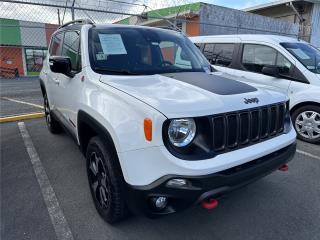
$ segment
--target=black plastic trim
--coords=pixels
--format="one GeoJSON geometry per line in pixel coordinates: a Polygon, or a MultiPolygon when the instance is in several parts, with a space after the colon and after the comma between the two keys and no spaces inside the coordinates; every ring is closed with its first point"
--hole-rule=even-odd
{"type": "Polygon", "coordinates": [[[134,213],[146,215],[152,217],[164,215],[180,211],[200,202],[208,197],[219,198],[229,192],[246,185],[263,177],[278,169],[278,168],[292,159],[296,150],[296,142],[290,145],[265,156],[223,171],[207,175],[201,176],[166,175],[148,185],[142,186],[135,186],[127,184],[126,189],[127,198],[131,200],[128,203],[129,207],[134,213]],[[155,210],[150,204],[150,197],[154,196],[164,196],[168,197],[168,206],[164,209],[160,211],[155,210]],[[166,186],[169,179],[179,178],[186,179],[188,183],[187,186],[180,188],[174,188],[166,186]]]}
{"type": "MultiPolygon", "coordinates": [[[[270,121],[268,121],[268,127],[267,132],[264,136],[260,136],[261,129],[259,129],[259,137],[252,139],[251,120],[251,111],[257,111],[261,112],[262,110],[267,108],[268,110],[273,106],[279,106],[275,109],[278,109],[280,105],[288,105],[288,103],[283,102],[263,106],[255,107],[238,111],[229,112],[225,113],[194,118],[197,126],[197,132],[192,142],[188,145],[184,147],[177,147],[171,144],[167,134],[169,125],[172,119],[168,119],[163,123],[162,134],[164,144],[170,153],[174,156],[180,159],[185,160],[193,161],[209,159],[221,154],[236,150],[269,140],[280,135],[288,133],[284,129],[291,129],[289,127],[291,123],[288,107],[283,120],[284,124],[280,131],[270,133],[270,121]],[[214,119],[223,118],[224,126],[227,125],[225,121],[226,117],[232,115],[239,115],[241,114],[248,114],[249,121],[248,124],[249,127],[247,137],[244,141],[241,141],[241,143],[228,146],[226,138],[228,131],[225,126],[222,130],[224,131],[224,136],[223,143],[217,146],[215,142],[213,124],[214,119]]],[[[275,115],[274,121],[278,122],[278,117],[275,115]]],[[[238,124],[238,131],[242,128],[238,124]]],[[[270,120],[270,110],[268,114],[270,120]]],[[[241,124],[241,119],[237,122],[241,124]]],[[[237,134],[241,136],[241,132],[237,134]]]]}

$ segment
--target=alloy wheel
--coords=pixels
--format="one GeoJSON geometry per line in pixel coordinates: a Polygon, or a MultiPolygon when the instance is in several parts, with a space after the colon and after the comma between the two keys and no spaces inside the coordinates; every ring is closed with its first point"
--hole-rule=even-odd
{"type": "Polygon", "coordinates": [[[44,102],[44,106],[46,121],[49,127],[50,127],[51,123],[51,117],[49,103],[47,98],[45,95],[44,102]]]}
{"type": "Polygon", "coordinates": [[[300,113],[297,117],[295,121],[295,126],[298,133],[299,134],[305,138],[310,139],[314,139],[320,137],[320,113],[313,111],[305,111],[300,113]]]}
{"type": "Polygon", "coordinates": [[[102,159],[98,155],[96,152],[92,152],[89,159],[89,167],[88,165],[89,173],[88,171],[89,176],[90,186],[92,190],[94,196],[99,204],[100,207],[107,210],[110,205],[110,186],[107,174],[105,165],[102,159]]]}

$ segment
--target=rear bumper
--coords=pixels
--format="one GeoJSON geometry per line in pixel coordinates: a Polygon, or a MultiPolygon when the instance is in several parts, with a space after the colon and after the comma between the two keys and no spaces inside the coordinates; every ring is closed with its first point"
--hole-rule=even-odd
{"type": "Polygon", "coordinates": [[[129,208],[136,213],[141,213],[150,217],[164,215],[180,211],[209,197],[217,198],[233,190],[243,186],[258,179],[267,175],[276,170],[282,165],[290,161],[294,156],[296,149],[296,142],[290,145],[265,156],[235,167],[212,174],[201,176],[192,176],[170,175],[165,176],[148,185],[142,186],[134,186],[127,184],[126,189],[129,208]],[[164,196],[168,198],[168,204],[163,210],[159,211],[152,207],[150,198],[155,196],[164,196]],[[167,181],[175,178],[182,178],[188,180],[188,185],[181,188],[174,188],[166,186],[167,181]]]}

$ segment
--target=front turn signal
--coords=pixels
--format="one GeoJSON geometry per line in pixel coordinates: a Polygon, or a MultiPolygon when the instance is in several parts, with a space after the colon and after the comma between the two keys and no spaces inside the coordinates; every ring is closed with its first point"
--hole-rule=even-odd
{"type": "Polygon", "coordinates": [[[147,141],[152,141],[152,120],[148,118],[145,118],[144,121],[144,131],[145,137],[147,141]]]}

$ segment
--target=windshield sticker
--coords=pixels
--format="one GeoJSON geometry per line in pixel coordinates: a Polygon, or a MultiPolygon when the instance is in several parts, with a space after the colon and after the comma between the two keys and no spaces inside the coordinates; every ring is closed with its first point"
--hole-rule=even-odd
{"type": "Polygon", "coordinates": [[[304,51],[298,48],[290,48],[291,51],[301,59],[303,60],[307,60],[311,59],[304,51]]]}
{"type": "Polygon", "coordinates": [[[96,55],[96,59],[99,60],[107,60],[107,55],[103,53],[99,53],[97,54],[96,55]]]}
{"type": "Polygon", "coordinates": [[[115,55],[128,54],[124,45],[120,34],[99,34],[99,37],[102,49],[104,54],[111,55],[115,55]]]}

